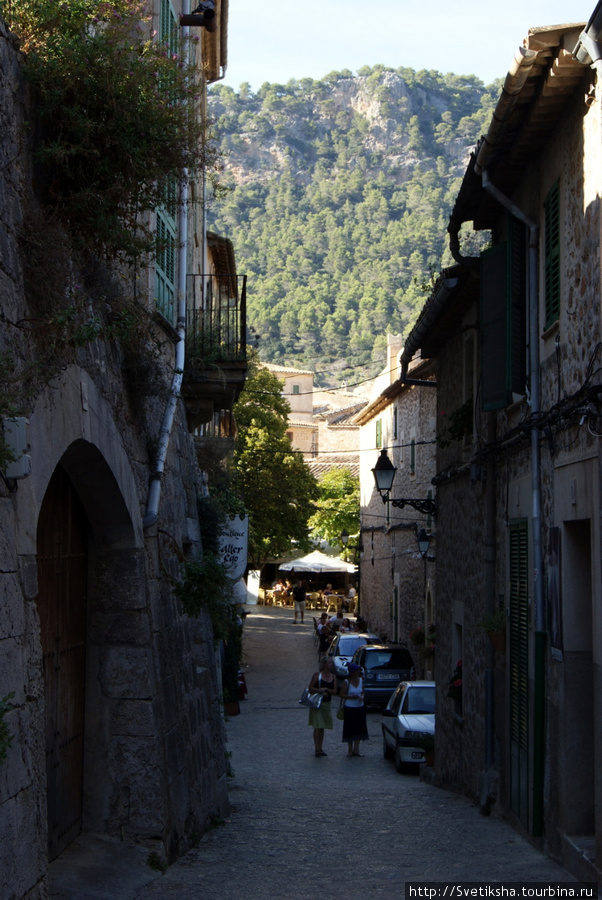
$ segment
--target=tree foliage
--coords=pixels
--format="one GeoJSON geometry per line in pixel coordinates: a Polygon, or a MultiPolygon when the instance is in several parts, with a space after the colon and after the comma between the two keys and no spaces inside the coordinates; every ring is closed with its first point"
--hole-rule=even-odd
{"type": "Polygon", "coordinates": [[[185,167],[192,173],[203,163],[213,163],[198,110],[199,86],[194,59],[187,63],[176,32],[160,41],[151,29],[151,11],[145,0],[68,0],[0,0],[0,11],[21,41],[26,74],[34,88],[34,135],[38,168],[37,186],[43,199],[57,212],[84,245],[130,256],[152,247],[151,233],[145,228],[141,215],[170,200],[185,167]]]}
{"type": "Polygon", "coordinates": [[[318,494],[317,483],[299,453],[293,451],[290,439],[286,433],[289,405],[281,394],[282,383],[268,370],[255,364],[251,369],[245,387],[234,408],[239,433],[237,440],[234,461],[234,474],[235,484],[249,512],[249,565],[260,569],[268,559],[280,559],[291,551],[293,546],[310,549],[308,521],[314,509],[314,502],[318,494]]]}
{"type": "Polygon", "coordinates": [[[407,332],[425,299],[421,286],[427,273],[453,261],[446,247],[446,231],[450,212],[470,150],[488,122],[500,85],[487,88],[475,77],[379,66],[361,69],[358,75],[334,72],[322,80],[303,79],[282,84],[265,84],[254,94],[246,84],[237,92],[224,85],[212,87],[210,107],[217,121],[229,193],[209,211],[216,229],[233,237],[239,268],[249,274],[248,320],[260,337],[262,359],[316,369],[316,383],[359,380],[382,369],[385,331],[407,332]]]}
{"type": "Polygon", "coordinates": [[[360,530],[360,492],[359,476],[353,475],[349,469],[333,469],[323,475],[318,481],[319,493],[316,511],[310,520],[309,524],[313,535],[323,538],[332,546],[343,547],[340,537],[344,530],[350,535],[358,535],[360,530]]]}

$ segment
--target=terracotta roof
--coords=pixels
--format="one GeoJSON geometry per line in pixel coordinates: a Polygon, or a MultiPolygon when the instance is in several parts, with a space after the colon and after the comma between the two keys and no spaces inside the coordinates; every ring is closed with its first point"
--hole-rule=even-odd
{"type": "Polygon", "coordinates": [[[313,459],[305,460],[312,473],[317,478],[333,469],[349,469],[353,475],[359,476],[360,470],[359,453],[348,453],[344,454],[331,453],[327,454],[321,454],[313,459]]]}
{"type": "Polygon", "coordinates": [[[277,372],[285,374],[314,375],[314,372],[309,370],[304,370],[267,363],[262,363],[262,366],[266,368],[275,373],[277,372]]]}
{"type": "Polygon", "coordinates": [[[287,422],[289,426],[293,425],[296,427],[303,427],[312,429],[317,431],[318,426],[315,422],[306,420],[296,419],[289,415],[287,422]]]}
{"type": "Polygon", "coordinates": [[[498,189],[507,194],[511,194],[513,186],[523,178],[525,169],[543,146],[551,129],[558,125],[562,111],[567,101],[581,85],[588,68],[572,57],[583,24],[531,29],[517,53],[504,85],[486,135],[480,140],[470,160],[451,215],[448,230],[453,233],[466,221],[473,221],[475,229],[488,229],[499,216],[499,203],[482,188],[480,172],[486,168],[498,189]]]}

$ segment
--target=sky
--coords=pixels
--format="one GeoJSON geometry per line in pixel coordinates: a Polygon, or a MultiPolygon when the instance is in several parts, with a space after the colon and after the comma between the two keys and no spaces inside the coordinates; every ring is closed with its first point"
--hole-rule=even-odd
{"type": "Polygon", "coordinates": [[[319,79],[331,72],[349,68],[354,73],[364,65],[373,66],[380,63],[393,68],[431,69],[463,75],[476,75],[486,84],[506,76],[516,48],[520,46],[530,27],[588,21],[598,0],[505,0],[498,2],[491,0],[316,0],[229,0],[228,65],[224,83],[236,89],[244,82],[249,82],[255,92],[265,81],[284,84],[291,79],[311,78],[319,79]]]}

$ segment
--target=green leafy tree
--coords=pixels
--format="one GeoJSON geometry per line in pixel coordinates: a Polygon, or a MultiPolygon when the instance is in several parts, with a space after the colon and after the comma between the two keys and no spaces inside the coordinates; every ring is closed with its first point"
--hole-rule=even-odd
{"type": "Polygon", "coordinates": [[[289,406],[281,393],[281,382],[268,370],[255,364],[251,368],[245,387],[234,408],[239,433],[234,458],[234,482],[249,512],[249,565],[260,569],[268,559],[280,559],[291,551],[294,546],[305,550],[310,548],[309,523],[318,494],[317,483],[300,454],[293,451],[290,439],[286,434],[289,406]]]}
{"type": "Polygon", "coordinates": [[[33,91],[33,132],[38,166],[36,185],[42,197],[84,245],[111,254],[135,255],[152,247],[152,238],[140,215],[153,210],[170,195],[185,166],[193,174],[202,164],[216,161],[205,138],[207,131],[199,113],[200,91],[195,65],[187,61],[178,32],[160,40],[152,30],[152,17],[145,0],[68,0],[0,0],[0,12],[21,41],[25,70],[33,91]]]}
{"type": "Polygon", "coordinates": [[[323,538],[332,546],[344,547],[339,537],[344,530],[351,535],[358,535],[360,528],[359,512],[360,514],[359,476],[354,476],[348,468],[328,470],[318,481],[319,493],[316,511],[309,522],[313,535],[323,538]]]}

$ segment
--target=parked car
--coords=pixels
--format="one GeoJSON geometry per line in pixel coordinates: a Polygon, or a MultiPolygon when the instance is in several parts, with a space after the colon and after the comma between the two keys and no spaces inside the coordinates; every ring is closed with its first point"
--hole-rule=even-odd
{"type": "Polygon", "coordinates": [[[415,679],[415,668],[410,652],[404,647],[392,647],[379,643],[375,645],[361,647],[354,653],[352,661],[362,667],[364,675],[365,701],[367,705],[386,705],[395,687],[402,681],[415,679]]]}
{"type": "Polygon", "coordinates": [[[430,743],[434,746],[435,720],[435,681],[403,681],[393,693],[383,713],[382,731],[383,741],[383,755],[387,758],[394,758],[397,770],[401,772],[407,764],[419,764],[425,761],[425,750],[430,743]]]}
{"type": "Polygon", "coordinates": [[[370,644],[381,643],[379,636],[371,633],[340,633],[335,636],[331,644],[327,655],[332,658],[334,662],[335,671],[339,679],[344,679],[348,676],[348,671],[347,667],[357,649],[370,644]]]}

